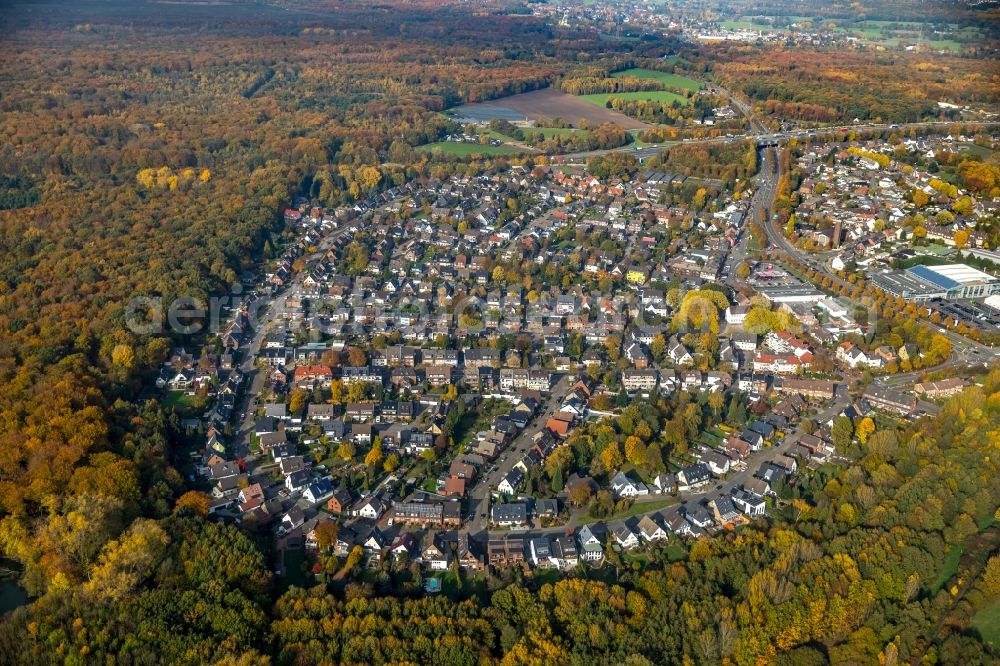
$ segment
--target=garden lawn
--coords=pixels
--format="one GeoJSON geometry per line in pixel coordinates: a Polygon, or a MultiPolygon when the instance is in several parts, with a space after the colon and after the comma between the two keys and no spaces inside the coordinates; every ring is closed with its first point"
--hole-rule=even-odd
{"type": "Polygon", "coordinates": [[[628,508],[624,510],[602,518],[593,518],[586,516],[581,520],[581,524],[591,524],[599,522],[608,522],[625,519],[660,510],[673,505],[679,501],[675,498],[665,498],[667,499],[645,502],[635,502],[628,508]]]}

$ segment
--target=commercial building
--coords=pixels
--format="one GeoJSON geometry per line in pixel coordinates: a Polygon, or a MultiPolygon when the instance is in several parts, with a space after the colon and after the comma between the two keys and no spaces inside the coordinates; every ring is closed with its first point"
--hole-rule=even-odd
{"type": "Polygon", "coordinates": [[[825,294],[814,287],[806,284],[775,286],[756,287],[757,291],[768,299],[772,304],[789,303],[817,303],[823,300],[826,296],[825,294]]]}
{"type": "Polygon", "coordinates": [[[974,268],[961,264],[951,264],[936,266],[916,266],[908,270],[911,274],[938,286],[946,291],[946,298],[951,299],[982,298],[1000,292],[1000,279],[974,268]]]}
{"type": "Polygon", "coordinates": [[[885,292],[909,301],[916,301],[929,300],[935,298],[943,298],[945,293],[942,289],[915,276],[906,271],[887,271],[872,275],[871,279],[874,285],[885,292]]]}
{"type": "Polygon", "coordinates": [[[987,297],[1000,292],[1000,279],[963,264],[948,264],[935,266],[919,265],[903,271],[890,271],[873,275],[872,280],[875,285],[884,291],[907,300],[927,300],[938,298],[953,300],[979,298],[987,297]]]}

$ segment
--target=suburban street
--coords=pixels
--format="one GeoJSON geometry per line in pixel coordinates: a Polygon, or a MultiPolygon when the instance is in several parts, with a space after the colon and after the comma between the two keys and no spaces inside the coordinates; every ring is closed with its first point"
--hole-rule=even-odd
{"type": "MultiPolygon", "coordinates": [[[[292,283],[268,303],[263,303],[256,311],[250,313],[250,322],[254,333],[251,340],[240,347],[241,369],[249,381],[239,404],[239,427],[233,442],[234,452],[237,457],[246,459],[250,454],[249,444],[256,418],[255,414],[266,377],[254,364],[272,322],[285,315],[288,300],[296,298],[307,273],[301,270],[293,279],[292,283]]],[[[342,226],[323,239],[316,252],[307,259],[308,262],[318,261],[329,249],[335,239],[348,231],[348,226],[342,226]]],[[[266,301],[267,296],[259,298],[266,301]]]]}
{"type": "MultiPolygon", "coordinates": [[[[736,287],[740,282],[735,269],[747,257],[751,223],[761,219],[770,244],[807,265],[826,274],[839,283],[840,279],[819,255],[810,255],[795,247],[770,221],[779,176],[777,144],[794,137],[826,138],[840,130],[802,130],[782,134],[770,133],[748,105],[724,90],[736,109],[747,117],[752,134],[686,141],[670,142],[637,148],[630,146],[609,150],[565,155],[566,159],[577,159],[619,151],[632,151],[641,156],[671,145],[686,143],[719,143],[756,138],[759,146],[759,167],[738,239],[725,258],[723,280],[736,287]]],[[[557,412],[569,389],[570,375],[554,375],[555,384],[528,427],[518,435],[492,467],[488,467],[468,490],[464,530],[481,537],[489,528],[491,493],[532,447],[534,437],[543,430],[548,419],[557,412]]],[[[238,457],[252,460],[249,444],[262,391],[266,382],[266,373],[255,367],[255,360],[263,345],[271,324],[285,316],[288,302],[301,294],[302,281],[309,272],[299,271],[288,286],[272,297],[260,297],[258,311],[252,322],[255,327],[252,338],[241,348],[241,368],[250,380],[240,402],[239,433],[235,444],[238,457]]],[[[798,427],[773,446],[766,446],[721,479],[715,479],[697,491],[674,494],[650,494],[634,499],[639,513],[628,512],[636,519],[662,511],[665,500],[681,504],[727,496],[751,479],[761,466],[793,452],[804,431],[798,427]],[[644,504],[650,505],[649,511],[641,511],[644,504]]],[[[993,351],[953,333],[942,331],[952,342],[955,352],[952,359],[938,369],[980,362],[993,356],[993,351]]],[[[574,510],[564,525],[550,528],[523,530],[532,534],[559,534],[593,521],[585,509],[574,510]]],[[[825,422],[835,417],[849,404],[850,399],[845,390],[813,417],[814,421],[825,422]]],[[[883,386],[901,387],[918,380],[920,373],[911,371],[875,380],[883,386]]],[[[349,231],[351,226],[345,225],[325,237],[318,250],[306,259],[307,264],[319,260],[337,237],[349,231]]],[[[850,130],[861,131],[924,127],[927,123],[900,126],[876,125],[853,126],[850,130]]],[[[393,480],[406,477],[407,465],[377,484],[376,491],[393,480]]]]}
{"type": "Polygon", "coordinates": [[[495,490],[500,481],[511,471],[516,463],[521,460],[533,444],[532,438],[543,430],[548,419],[557,412],[569,388],[569,376],[564,374],[554,384],[548,397],[531,423],[511,444],[505,451],[492,471],[478,478],[468,495],[468,514],[474,517],[468,524],[469,532],[476,532],[486,527],[489,516],[491,491],[495,490]]]}
{"type": "MultiPolygon", "coordinates": [[[[661,142],[639,146],[628,144],[620,147],[563,154],[554,157],[569,163],[582,162],[589,158],[616,152],[629,152],[642,159],[655,155],[658,151],[671,146],[726,143],[755,138],[759,145],[776,144],[785,142],[792,138],[801,139],[809,138],[819,140],[827,140],[843,134],[842,127],[848,131],[857,133],[861,132],[895,130],[905,131],[941,125],[988,126],[996,123],[981,121],[963,121],[959,123],[948,121],[936,121],[893,124],[885,123],[798,129],[785,132],[769,132],[759,120],[751,120],[752,132],[722,136],[661,142]]],[[[749,106],[730,95],[731,103],[745,115],[750,111],[749,106]]]]}

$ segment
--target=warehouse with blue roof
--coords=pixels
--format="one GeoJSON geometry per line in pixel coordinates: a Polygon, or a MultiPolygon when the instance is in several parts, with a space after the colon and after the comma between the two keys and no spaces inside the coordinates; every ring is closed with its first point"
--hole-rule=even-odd
{"type": "Polygon", "coordinates": [[[944,265],[918,265],[904,271],[888,271],[871,276],[873,283],[882,290],[910,301],[928,300],[938,298],[953,300],[983,298],[1000,292],[1000,279],[979,270],[963,264],[948,264],[944,265]]]}

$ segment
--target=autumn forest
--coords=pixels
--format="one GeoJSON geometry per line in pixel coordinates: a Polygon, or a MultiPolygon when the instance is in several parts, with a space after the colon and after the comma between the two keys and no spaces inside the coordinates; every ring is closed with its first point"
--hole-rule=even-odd
{"type": "MultiPolygon", "coordinates": [[[[178,452],[190,445],[178,415],[160,403],[149,386],[181,336],[136,334],[125,327],[126,305],[135,296],[207,298],[224,292],[290,237],[280,213],[298,195],[326,207],[349,206],[406,181],[495,172],[513,163],[546,164],[544,154],[463,158],[416,150],[462,129],[441,110],[552,86],[611,85],[608,73],[682,53],[678,74],[711,78],[759,102],[767,115],[806,122],[950,120],[931,100],[943,93],[977,105],[1000,102],[997,70],[971,58],[791,51],[778,46],[766,61],[739,45],[686,46],[669,36],[615,41],[585,30],[557,28],[505,3],[386,2],[172,3],[83,0],[14,3],[0,10],[0,536],[0,550],[32,601],[0,620],[0,664],[336,664],[416,663],[455,664],[989,664],[999,655],[968,627],[971,615],[1000,597],[1000,450],[1000,370],[946,403],[939,417],[889,426],[841,452],[852,464],[825,467],[787,493],[784,511],[743,529],[695,541],[682,558],[656,558],[640,569],[621,561],[607,576],[577,572],[553,580],[506,571],[435,597],[357,579],[299,589],[274,577],[268,542],[235,526],[209,521],[182,499],[189,490],[178,452]],[[949,573],[949,552],[965,554],[949,573]]],[[[758,167],[753,143],[736,142],[712,149],[672,148],[651,164],[726,184],[751,177],[758,167]]],[[[633,138],[614,126],[597,126],[586,140],[537,137],[536,145],[570,150],[619,147],[633,138]]],[[[625,114],[671,125],[682,112],[639,104],[625,114]]],[[[634,161],[601,158],[593,169],[612,179],[636,173],[634,161]]],[[[653,401],[642,410],[653,434],[671,426],[666,405],[653,401]]]]}

